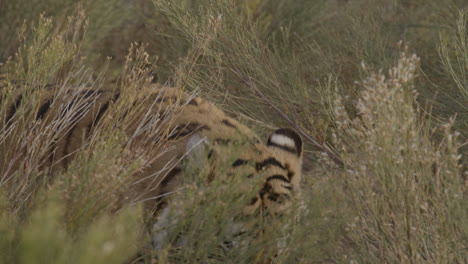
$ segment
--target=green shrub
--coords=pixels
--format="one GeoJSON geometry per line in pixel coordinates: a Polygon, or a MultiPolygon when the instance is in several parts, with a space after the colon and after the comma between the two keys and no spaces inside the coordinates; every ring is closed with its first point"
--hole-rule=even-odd
{"type": "MultiPolygon", "coordinates": [[[[71,235],[64,227],[63,217],[64,208],[62,203],[58,202],[58,197],[51,193],[44,196],[43,202],[37,202],[29,218],[19,221],[8,214],[6,208],[2,207],[2,214],[0,218],[0,233],[2,237],[0,245],[0,263],[106,263],[122,263],[135,254],[136,250],[137,239],[140,235],[141,220],[138,216],[142,213],[136,208],[126,208],[114,215],[103,215],[91,223],[78,235],[71,235]]],[[[5,198],[1,201],[5,205],[5,198]]]]}
{"type": "Polygon", "coordinates": [[[465,196],[465,187],[461,169],[458,138],[459,134],[451,132],[453,121],[443,126],[443,139],[438,143],[432,139],[431,130],[427,121],[421,121],[421,114],[415,106],[415,89],[413,85],[418,68],[419,58],[410,54],[406,48],[401,55],[396,66],[390,69],[387,76],[381,72],[369,73],[369,77],[360,83],[364,89],[356,105],[358,113],[357,118],[350,118],[341,102],[337,101],[336,110],[338,130],[336,142],[341,148],[342,157],[346,165],[342,178],[357,214],[356,218],[349,226],[350,239],[353,243],[351,259],[358,262],[371,263],[383,262],[388,263],[466,263],[468,253],[465,246],[468,238],[467,228],[468,206],[465,196]]]}

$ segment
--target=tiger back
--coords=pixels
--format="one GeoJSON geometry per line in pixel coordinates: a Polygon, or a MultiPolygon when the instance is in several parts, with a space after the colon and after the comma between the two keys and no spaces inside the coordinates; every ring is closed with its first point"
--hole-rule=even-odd
{"type": "MultiPolygon", "coordinates": [[[[136,141],[163,140],[164,149],[155,150],[155,158],[146,168],[135,173],[133,177],[136,183],[134,191],[141,194],[139,200],[151,201],[145,203],[146,207],[155,209],[156,213],[168,203],[163,199],[153,199],[174,191],[184,184],[185,161],[189,158],[210,161],[199,166],[208,167],[209,171],[206,181],[209,182],[221,175],[216,175],[221,164],[225,164],[233,148],[239,148],[238,154],[221,177],[243,177],[249,183],[253,179],[260,179],[257,193],[243,210],[243,214],[252,214],[261,210],[273,214],[281,214],[288,210],[300,190],[300,185],[302,162],[302,141],[295,131],[286,128],[275,130],[264,143],[256,136],[254,132],[206,100],[187,94],[176,88],[160,86],[153,86],[140,95],[143,99],[151,102],[150,106],[140,111],[142,118],[133,120],[131,125],[125,127],[123,132],[136,141]],[[148,123],[156,123],[159,137],[153,138],[154,128],[150,129],[148,123]],[[199,151],[202,146],[207,146],[205,150],[199,151]]],[[[65,100],[66,96],[57,96],[55,89],[43,89],[34,94],[38,103],[28,108],[38,131],[48,129],[53,132],[53,142],[49,142],[43,151],[44,161],[40,166],[49,167],[66,167],[80,149],[86,143],[100,123],[117,104],[122,95],[118,92],[106,90],[82,88],[64,92],[74,94],[69,101],[65,100]]],[[[4,102],[6,106],[2,116],[2,134],[16,141],[13,126],[27,126],[17,113],[24,100],[25,94],[18,90],[4,102]]],[[[14,170],[21,159],[21,152],[13,160],[8,155],[0,154],[0,176],[4,177],[14,170]]],[[[3,140],[0,151],[6,154],[9,150],[9,140],[3,140]]],[[[25,146],[24,151],[31,151],[25,146]]]]}

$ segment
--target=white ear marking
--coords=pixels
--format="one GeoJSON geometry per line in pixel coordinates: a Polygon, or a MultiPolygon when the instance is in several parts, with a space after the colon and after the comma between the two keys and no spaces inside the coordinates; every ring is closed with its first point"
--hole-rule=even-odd
{"type": "Polygon", "coordinates": [[[195,133],[189,138],[186,144],[186,152],[188,153],[192,151],[200,151],[200,147],[202,149],[204,148],[204,144],[206,140],[206,138],[202,138],[198,133],[195,133]]]}
{"type": "Polygon", "coordinates": [[[272,143],[279,146],[283,146],[289,148],[296,148],[296,144],[295,144],[294,140],[289,137],[279,134],[273,134],[270,139],[271,143],[272,143]]]}
{"type": "Polygon", "coordinates": [[[199,135],[198,133],[194,133],[188,140],[186,144],[186,169],[190,171],[194,171],[202,169],[206,166],[208,159],[208,139],[199,135]]]}

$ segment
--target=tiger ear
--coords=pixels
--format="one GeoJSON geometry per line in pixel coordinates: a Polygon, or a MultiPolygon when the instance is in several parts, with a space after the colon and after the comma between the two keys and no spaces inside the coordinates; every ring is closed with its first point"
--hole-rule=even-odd
{"type": "Polygon", "coordinates": [[[298,156],[302,156],[303,143],[301,138],[298,133],[291,129],[287,128],[282,128],[273,132],[269,137],[267,142],[267,146],[272,147],[278,148],[285,151],[292,153],[298,156]]]}
{"type": "Polygon", "coordinates": [[[186,145],[186,158],[188,162],[190,165],[189,166],[201,168],[202,167],[206,164],[207,160],[208,152],[208,139],[205,137],[200,136],[198,133],[195,133],[187,140],[186,145]]]}
{"type": "Polygon", "coordinates": [[[187,141],[186,146],[186,152],[188,153],[194,151],[200,151],[201,148],[205,148],[205,143],[207,140],[206,138],[202,138],[198,133],[194,133],[187,141]]]}
{"type": "MultiPolygon", "coordinates": [[[[201,134],[195,133],[188,139],[185,145],[185,151],[184,168],[192,177],[196,177],[198,175],[207,173],[209,172],[204,171],[210,168],[209,164],[210,150],[210,145],[208,139],[205,137],[199,136],[201,134]]],[[[195,180],[195,178],[186,177],[185,180],[195,180]]]]}

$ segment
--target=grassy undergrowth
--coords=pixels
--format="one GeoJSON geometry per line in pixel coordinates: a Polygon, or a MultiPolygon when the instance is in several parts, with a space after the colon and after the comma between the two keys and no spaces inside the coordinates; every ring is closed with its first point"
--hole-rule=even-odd
{"type": "MultiPolygon", "coordinates": [[[[4,119],[17,86],[10,83],[19,80],[27,101],[17,111],[14,125],[1,127],[0,142],[9,153],[0,153],[0,162],[14,164],[0,175],[0,263],[124,263],[141,251],[163,263],[254,263],[276,254],[273,263],[468,263],[468,212],[466,159],[468,130],[468,7],[462,0],[396,1],[359,0],[353,1],[262,0],[98,1],[77,0],[15,1],[2,0],[0,14],[0,67],[2,96],[0,114],[4,119]],[[247,124],[261,135],[279,126],[293,126],[307,143],[301,199],[290,219],[255,221],[258,228],[234,240],[229,251],[219,248],[230,234],[224,228],[234,225],[232,211],[242,207],[251,195],[234,191],[242,183],[220,179],[207,186],[201,180],[200,171],[175,199],[174,222],[160,231],[168,233],[168,240],[157,250],[148,249],[149,236],[145,231],[145,214],[137,207],[142,196],[133,192],[131,176],[149,164],[164,151],[162,143],[131,141],[123,130],[141,117],[151,102],[142,100],[138,106],[131,107],[151,81],[151,77],[158,82],[171,84],[200,94],[247,124]],[[64,92],[70,88],[119,89],[125,96],[65,170],[43,165],[53,141],[77,121],[70,117],[59,117],[58,126],[45,127],[34,122],[31,110],[41,101],[36,96],[51,83],[56,84],[57,102],[72,101],[78,96],[64,92]]],[[[152,128],[158,138],[158,126],[164,126],[155,122],[152,128]]],[[[57,103],[58,108],[71,106],[57,103]]]]}

